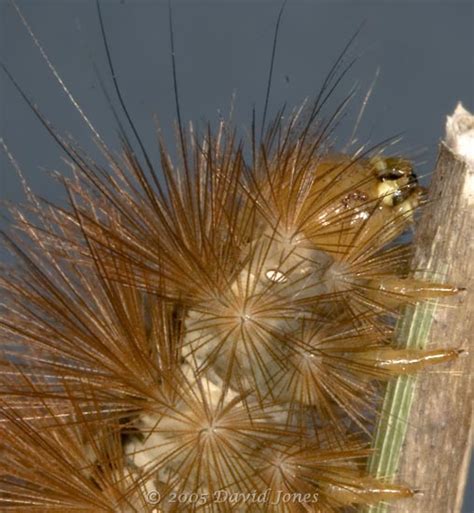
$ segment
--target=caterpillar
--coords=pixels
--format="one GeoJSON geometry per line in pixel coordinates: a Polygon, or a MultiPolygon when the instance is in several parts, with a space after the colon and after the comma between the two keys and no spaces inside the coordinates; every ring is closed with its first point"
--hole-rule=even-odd
{"type": "MultiPolygon", "coordinates": [[[[28,207],[9,209],[16,226],[3,239],[16,256],[15,266],[1,274],[2,304],[0,327],[2,346],[1,398],[2,508],[6,511],[228,512],[245,511],[338,513],[389,500],[408,498],[416,492],[407,485],[374,479],[365,469],[383,385],[390,378],[456,359],[459,351],[439,348],[422,351],[397,348],[392,341],[394,323],[402,306],[458,293],[457,286],[412,278],[409,270],[410,243],[396,241],[411,227],[424,195],[412,161],[393,150],[390,144],[354,146],[352,133],[346,147],[334,144],[333,134],[348,101],[334,90],[351,66],[340,58],[315,98],[295,109],[249,111],[248,133],[241,136],[235,114],[218,119],[216,125],[185,125],[178,101],[175,148],[170,148],[160,131],[153,154],[148,148],[152,137],[138,138],[137,122],[123,102],[122,87],[113,81],[110,96],[121,146],[117,152],[79,107],[100,154],[97,159],[57,129],[6,67],[4,71],[31,110],[67,157],[71,172],[56,176],[66,192],[66,205],[43,200],[26,187],[28,207]]],[[[104,37],[109,74],[118,80],[110,39],[104,37]]],[[[107,28],[106,4],[98,12],[99,31],[107,28]]],[[[7,159],[16,167],[16,159],[5,144],[7,159]]],[[[61,89],[75,103],[71,87],[61,89]]]]}

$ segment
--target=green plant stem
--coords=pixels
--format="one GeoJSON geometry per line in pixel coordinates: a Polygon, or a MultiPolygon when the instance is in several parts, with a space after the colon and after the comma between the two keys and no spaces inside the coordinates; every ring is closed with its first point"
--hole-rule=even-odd
{"type": "MultiPolygon", "coordinates": [[[[382,409],[373,444],[374,453],[369,461],[368,467],[371,474],[378,478],[383,479],[396,475],[398,469],[402,447],[409,424],[410,412],[414,397],[416,385],[416,376],[404,375],[390,381],[386,388],[382,409]]],[[[437,302],[432,301],[406,307],[404,314],[397,324],[395,336],[399,346],[415,349],[425,349],[437,302]]],[[[385,502],[367,508],[367,513],[387,513],[389,506],[385,502]]]]}

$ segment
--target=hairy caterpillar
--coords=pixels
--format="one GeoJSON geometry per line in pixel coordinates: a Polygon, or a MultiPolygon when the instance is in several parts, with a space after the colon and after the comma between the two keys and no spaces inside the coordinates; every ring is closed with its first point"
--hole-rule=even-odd
{"type": "MultiPolygon", "coordinates": [[[[41,346],[53,339],[58,345],[36,364],[59,382],[5,379],[4,387],[26,397],[38,397],[45,422],[60,423],[68,402],[75,406],[75,419],[84,429],[60,425],[44,434],[34,422],[18,420],[7,407],[6,440],[34,441],[38,468],[44,468],[44,481],[32,483],[50,489],[50,497],[30,489],[40,508],[99,510],[140,511],[150,509],[229,511],[243,505],[215,501],[149,504],[147,493],[152,485],[165,497],[177,492],[202,496],[222,489],[240,493],[269,488],[275,493],[315,493],[319,496],[316,504],[293,502],[262,506],[271,511],[337,511],[346,506],[411,494],[409,489],[377,483],[360,473],[359,460],[366,456],[365,444],[353,432],[369,432],[367,414],[377,390],[365,386],[371,378],[403,370],[402,356],[385,345],[391,325],[380,326],[376,306],[392,309],[408,294],[391,276],[403,265],[404,251],[395,249],[375,263],[368,247],[358,271],[360,294],[352,294],[352,281],[340,278],[351,270],[339,264],[369,241],[384,234],[388,243],[405,225],[412,206],[395,216],[392,209],[415,200],[417,191],[410,165],[402,159],[369,156],[356,160],[323,154],[310,166],[299,165],[313,156],[293,150],[252,172],[233,165],[249,155],[239,155],[223,125],[218,137],[186,148],[202,181],[174,183],[174,170],[168,169],[173,210],[156,208],[156,191],[145,190],[144,202],[124,217],[120,201],[134,202],[110,182],[111,194],[83,189],[78,180],[68,185],[74,199],[72,216],[57,210],[45,226],[56,234],[28,229],[29,237],[39,240],[38,253],[29,254],[33,265],[45,250],[59,252],[44,271],[4,280],[12,295],[34,308],[35,322],[41,322],[41,346]],[[317,369],[324,361],[311,344],[314,339],[326,349],[323,357],[334,361],[330,375],[337,379],[337,366],[342,366],[346,386],[323,390],[305,385],[306,375],[301,370],[304,348],[317,369]],[[366,241],[354,243],[367,214],[375,226],[365,232],[366,241]],[[348,177],[348,186],[330,185],[342,173],[348,177]],[[54,442],[68,452],[69,462],[56,453],[54,442]],[[246,350],[236,355],[236,343],[249,339],[246,350]],[[215,428],[222,431],[222,445],[214,441],[215,428]],[[57,488],[66,473],[70,489],[57,488]],[[76,245],[83,231],[90,245],[76,245]],[[250,320],[255,323],[248,333],[241,326],[250,320]],[[377,216],[390,228],[382,233],[377,216]],[[73,278],[73,284],[61,278],[62,271],[73,278]],[[316,407],[316,415],[307,415],[307,406],[316,407]],[[308,429],[311,441],[300,445],[308,429]],[[243,329],[244,333],[233,339],[234,329],[243,329]],[[110,405],[98,415],[96,405],[110,405]],[[354,369],[347,379],[347,360],[354,369]],[[302,235],[291,229],[303,225],[302,235]],[[96,202],[90,210],[90,193],[96,202]],[[323,298],[314,309],[315,297],[323,298]]],[[[28,339],[32,335],[14,328],[25,324],[26,312],[10,311],[6,331],[28,339]]],[[[285,140],[285,125],[279,125],[284,139],[273,138],[274,149],[285,140]]],[[[291,136],[298,140],[297,124],[289,119],[291,136]]],[[[412,284],[414,300],[420,297],[421,283],[412,284]]],[[[134,168],[135,154],[128,152],[127,165],[134,168]]],[[[31,412],[22,417],[39,417],[30,402],[31,412]]],[[[254,157],[262,162],[264,156],[257,151],[254,157]]],[[[28,482],[28,473],[18,476],[28,482]]]]}

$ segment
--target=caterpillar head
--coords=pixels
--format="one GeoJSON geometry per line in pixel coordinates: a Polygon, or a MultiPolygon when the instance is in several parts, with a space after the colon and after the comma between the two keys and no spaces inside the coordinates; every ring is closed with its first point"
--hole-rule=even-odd
{"type": "Polygon", "coordinates": [[[407,206],[411,209],[418,207],[420,197],[423,193],[423,189],[419,186],[418,181],[411,162],[405,159],[397,157],[384,157],[378,156],[371,159],[369,163],[373,168],[374,174],[379,182],[377,188],[378,196],[382,199],[382,203],[386,206],[391,207],[395,207],[403,203],[407,202],[407,206]]]}

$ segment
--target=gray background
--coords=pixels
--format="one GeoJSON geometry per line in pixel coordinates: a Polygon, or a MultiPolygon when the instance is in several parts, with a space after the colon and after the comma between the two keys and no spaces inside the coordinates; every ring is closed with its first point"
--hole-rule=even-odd
{"type": "MultiPolygon", "coordinates": [[[[415,157],[419,174],[430,176],[446,116],[460,99],[469,109],[474,109],[474,18],[472,2],[439,1],[367,2],[289,0],[282,20],[270,107],[272,112],[285,101],[292,108],[317,92],[325,74],[348,39],[362,22],[366,23],[350,55],[362,54],[334,102],[358,82],[362,97],[380,66],[380,75],[359,133],[361,141],[374,143],[400,132],[405,134],[399,150],[415,157]]],[[[197,121],[215,120],[228,112],[232,94],[236,92],[235,120],[242,133],[248,128],[253,104],[261,114],[266,84],[273,32],[280,1],[174,1],[174,20],[180,97],[183,119],[197,121]]],[[[170,62],[167,3],[162,1],[102,0],[103,12],[116,69],[128,107],[152,157],[157,158],[153,115],[157,115],[166,137],[172,143],[172,124],[175,118],[170,62]]],[[[20,6],[62,77],[109,145],[118,151],[115,124],[101,92],[94,71],[94,61],[110,85],[94,2],[87,0],[17,0],[20,6]]],[[[8,1],[0,0],[1,27],[0,57],[59,132],[70,133],[85,149],[96,155],[88,130],[51,75],[8,1]]],[[[50,170],[68,171],[60,151],[4,76],[0,74],[0,133],[17,159],[34,190],[56,201],[64,197],[61,188],[47,175],[50,170]]],[[[21,185],[3,153],[0,157],[0,200],[22,200],[21,185]]],[[[474,504],[471,496],[463,508],[465,513],[474,512],[474,504]]]]}

